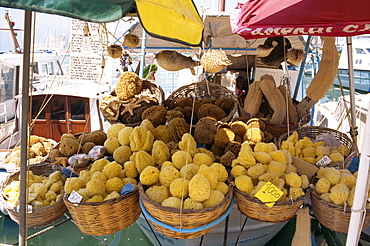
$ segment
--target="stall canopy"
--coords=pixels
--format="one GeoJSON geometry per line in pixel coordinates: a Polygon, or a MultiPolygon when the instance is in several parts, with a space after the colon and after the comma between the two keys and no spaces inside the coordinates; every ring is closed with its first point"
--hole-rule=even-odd
{"type": "Polygon", "coordinates": [[[85,21],[101,23],[112,22],[117,20],[131,13],[137,13],[144,28],[150,35],[191,46],[200,46],[202,41],[202,36],[204,25],[202,20],[192,0],[178,0],[176,1],[170,0],[91,0],[87,1],[77,0],[0,0],[0,6],[53,14],[80,19],[85,21]]]}
{"type": "Polygon", "coordinates": [[[315,0],[286,0],[282,1],[270,0],[249,0],[244,4],[238,4],[237,13],[233,21],[233,33],[239,34],[246,39],[253,39],[257,37],[287,36],[292,35],[336,36],[352,36],[370,33],[369,0],[357,0],[353,1],[343,0],[327,0],[323,1],[315,0]]]}

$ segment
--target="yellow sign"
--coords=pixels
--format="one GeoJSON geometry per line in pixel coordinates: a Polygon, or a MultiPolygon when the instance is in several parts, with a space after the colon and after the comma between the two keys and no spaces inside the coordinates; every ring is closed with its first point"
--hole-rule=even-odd
{"type": "Polygon", "coordinates": [[[283,191],[282,191],[276,186],[270,182],[267,182],[255,195],[255,196],[269,207],[272,207],[275,203],[284,193],[283,191]]]}

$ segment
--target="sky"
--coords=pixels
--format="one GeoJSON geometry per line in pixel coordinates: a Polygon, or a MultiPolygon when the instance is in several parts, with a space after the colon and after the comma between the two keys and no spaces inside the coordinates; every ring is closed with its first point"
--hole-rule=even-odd
{"type": "MultiPolygon", "coordinates": [[[[50,35],[62,35],[64,34],[69,35],[70,18],[65,17],[61,16],[41,13],[36,13],[36,43],[44,43],[48,42],[50,35]]],[[[5,13],[8,12],[11,19],[15,24],[14,28],[19,29],[23,29],[24,24],[23,21],[24,12],[23,10],[0,7],[0,28],[9,28],[6,20],[5,19],[5,13]]],[[[0,30],[0,51],[14,50],[14,46],[9,30],[0,30]]],[[[219,10],[218,4],[220,0],[192,0],[197,7],[199,12],[202,6],[208,10],[216,11],[219,10]]],[[[238,2],[246,2],[242,0],[225,0],[225,11],[229,11],[235,8],[238,2]]],[[[17,39],[21,47],[23,43],[23,31],[17,31],[17,39]]]]}

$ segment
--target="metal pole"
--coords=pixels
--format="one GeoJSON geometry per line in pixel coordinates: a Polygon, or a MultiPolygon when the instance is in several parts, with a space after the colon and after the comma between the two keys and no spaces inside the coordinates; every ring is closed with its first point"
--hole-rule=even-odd
{"type": "MultiPolygon", "coordinates": [[[[310,44],[312,38],[313,37],[309,35],[307,38],[305,48],[305,55],[303,60],[302,60],[298,76],[295,86],[294,90],[293,99],[295,99],[297,100],[299,88],[301,84],[302,88],[303,88],[302,77],[304,70],[304,66],[307,56],[310,44]]],[[[312,72],[312,77],[313,75],[313,70],[312,72]]],[[[302,93],[302,98],[304,97],[302,93]]]]}
{"type": "MultiPolygon", "coordinates": [[[[369,170],[370,156],[370,117],[367,117],[364,136],[363,144],[358,171],[357,184],[356,182],[354,201],[353,205],[351,209],[351,214],[346,243],[346,246],[354,246],[358,245],[363,221],[363,217],[366,214],[365,205],[367,198],[368,191],[367,190],[369,170]]],[[[370,111],[370,104],[369,102],[368,110],[370,111]]]]}
{"type": "Polygon", "coordinates": [[[22,88],[21,129],[20,128],[21,134],[21,145],[20,168],[20,195],[19,218],[20,216],[19,225],[19,245],[22,246],[26,245],[27,239],[27,228],[26,217],[27,213],[26,200],[26,181],[27,159],[28,133],[28,118],[29,96],[29,83],[30,79],[29,75],[30,71],[30,55],[31,35],[32,11],[25,11],[24,22],[24,38],[23,63],[22,88]]]}
{"type": "Polygon", "coordinates": [[[144,28],[143,29],[142,38],[141,55],[140,69],[139,74],[139,75],[142,79],[144,75],[145,61],[146,45],[146,32],[144,28]]]}
{"type": "Polygon", "coordinates": [[[355,95],[354,74],[353,70],[353,66],[352,41],[352,37],[346,37],[347,46],[348,62],[349,85],[350,95],[351,115],[352,125],[350,134],[354,142],[357,143],[357,138],[358,132],[357,134],[356,119],[356,114],[355,95]]]}

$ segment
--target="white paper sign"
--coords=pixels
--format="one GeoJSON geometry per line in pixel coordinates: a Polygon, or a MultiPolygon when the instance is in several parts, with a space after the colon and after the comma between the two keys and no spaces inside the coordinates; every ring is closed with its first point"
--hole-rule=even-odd
{"type": "MultiPolygon", "coordinates": [[[[27,213],[32,213],[32,205],[27,205],[27,213]]],[[[20,205],[17,205],[16,210],[19,214],[20,211],[20,205]]]]}
{"type": "Polygon", "coordinates": [[[316,164],[317,166],[321,166],[329,164],[331,161],[331,160],[326,154],[324,157],[319,160],[316,164]]]}
{"type": "Polygon", "coordinates": [[[83,197],[74,190],[73,190],[69,197],[68,196],[68,200],[76,206],[79,204],[83,197]]]}

